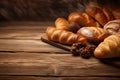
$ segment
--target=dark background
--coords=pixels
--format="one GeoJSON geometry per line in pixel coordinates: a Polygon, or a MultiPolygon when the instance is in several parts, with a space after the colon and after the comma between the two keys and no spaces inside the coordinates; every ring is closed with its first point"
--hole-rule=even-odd
{"type": "Polygon", "coordinates": [[[62,17],[67,18],[67,17],[71,12],[75,11],[79,11],[83,12],[85,8],[84,6],[88,3],[88,2],[93,1],[100,3],[104,5],[111,3],[116,5],[120,3],[120,0],[0,0],[0,21],[51,21],[55,20],[58,17],[62,17]]]}

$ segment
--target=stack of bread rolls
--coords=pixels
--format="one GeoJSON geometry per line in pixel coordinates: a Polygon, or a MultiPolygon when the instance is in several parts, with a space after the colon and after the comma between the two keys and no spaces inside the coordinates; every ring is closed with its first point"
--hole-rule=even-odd
{"type": "Polygon", "coordinates": [[[107,58],[120,57],[120,21],[117,15],[113,14],[111,10],[106,7],[103,6],[99,4],[94,2],[90,2],[90,3],[86,5],[86,7],[85,12],[74,12],[68,15],[68,19],[62,18],[57,18],[55,21],[55,26],[51,26],[47,27],[46,32],[46,34],[49,40],[50,40],[61,43],[62,44],[67,44],[71,45],[75,43],[79,43],[84,44],[88,42],[91,43],[99,43],[97,47],[95,48],[94,52],[94,56],[98,58],[107,58]]]}

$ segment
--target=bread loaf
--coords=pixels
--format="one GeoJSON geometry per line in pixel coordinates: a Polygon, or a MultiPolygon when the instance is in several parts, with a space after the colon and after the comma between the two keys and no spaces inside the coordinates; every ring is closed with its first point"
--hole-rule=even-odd
{"type": "Polygon", "coordinates": [[[99,42],[103,41],[106,37],[108,37],[107,31],[101,28],[97,27],[83,27],[81,28],[76,32],[79,33],[84,36],[86,37],[89,42],[99,42]]]}
{"type": "Polygon", "coordinates": [[[55,41],[63,44],[72,44],[78,42],[85,43],[87,41],[86,38],[79,34],[72,33],[72,32],[59,29],[57,29],[53,27],[47,27],[46,32],[46,34],[49,40],[55,41]]]}
{"type": "Polygon", "coordinates": [[[80,27],[77,23],[73,22],[70,22],[70,23],[64,18],[57,18],[55,22],[55,25],[57,29],[60,29],[70,31],[76,33],[77,31],[80,27]]]}
{"type": "Polygon", "coordinates": [[[90,2],[86,7],[86,11],[85,9],[86,13],[87,13],[91,16],[98,22],[103,26],[109,21],[114,19],[114,17],[112,13],[111,14],[110,10],[97,3],[93,2],[90,2]]]}
{"type": "Polygon", "coordinates": [[[105,24],[104,29],[108,31],[109,34],[120,34],[120,18],[119,20],[115,20],[109,21],[109,22],[105,24]]]}
{"type": "Polygon", "coordinates": [[[100,27],[99,23],[98,23],[91,18],[87,13],[75,12],[71,13],[68,17],[68,21],[71,22],[75,22],[79,24],[81,26],[91,26],[100,27]]]}

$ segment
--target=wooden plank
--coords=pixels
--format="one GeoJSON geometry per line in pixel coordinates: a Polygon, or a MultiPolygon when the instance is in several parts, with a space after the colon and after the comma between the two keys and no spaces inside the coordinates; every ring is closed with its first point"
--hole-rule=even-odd
{"type": "Polygon", "coordinates": [[[52,25],[50,22],[4,22],[0,24],[0,39],[40,39],[40,34],[44,32],[45,32],[45,31],[47,27],[47,26],[51,24],[52,25]]]}
{"type": "Polygon", "coordinates": [[[35,52],[52,52],[65,53],[69,53],[69,52],[56,47],[50,45],[41,41],[40,39],[36,40],[23,40],[17,39],[19,40],[11,39],[0,39],[0,51],[14,51],[12,52],[20,51],[35,52]]]}
{"type": "Polygon", "coordinates": [[[118,77],[49,77],[51,76],[47,77],[33,76],[0,76],[0,80],[119,80],[120,78],[118,77]]]}
{"type": "Polygon", "coordinates": [[[0,39],[30,39],[31,40],[36,39],[40,39],[42,32],[44,32],[44,29],[43,31],[39,30],[0,30],[0,39]]]}
{"type": "Polygon", "coordinates": [[[117,61],[118,65],[117,67],[115,64],[106,64],[97,59],[93,58],[88,59],[84,59],[80,57],[74,57],[70,55],[72,54],[50,54],[28,53],[15,53],[17,54],[11,53],[2,53],[1,51],[0,56],[0,75],[30,75],[53,76],[64,76],[68,77],[73,76],[80,77],[88,77],[92,76],[95,77],[96,76],[101,77],[99,76],[105,77],[109,76],[114,77],[120,77],[120,60],[117,61]]]}

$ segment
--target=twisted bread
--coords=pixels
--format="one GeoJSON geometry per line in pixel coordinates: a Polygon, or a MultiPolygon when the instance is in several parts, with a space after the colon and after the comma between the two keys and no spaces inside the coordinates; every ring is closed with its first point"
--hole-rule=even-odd
{"type": "Polygon", "coordinates": [[[80,27],[77,23],[73,22],[69,23],[65,18],[57,18],[55,22],[55,25],[57,29],[60,29],[70,31],[76,33],[77,31],[80,27]]]}
{"type": "Polygon", "coordinates": [[[101,42],[95,50],[94,52],[94,56],[98,58],[109,58],[120,57],[120,34],[115,34],[117,35],[112,35],[108,37],[102,42],[101,42]]]}
{"type": "Polygon", "coordinates": [[[86,42],[86,38],[79,34],[75,34],[71,32],[63,30],[57,29],[53,27],[48,27],[46,31],[46,34],[49,40],[55,41],[60,43],[67,44],[72,44],[78,42],[85,43],[86,42]]]}
{"type": "Polygon", "coordinates": [[[86,7],[86,11],[85,9],[86,13],[87,13],[91,16],[103,26],[109,21],[114,19],[114,17],[112,13],[110,12],[111,11],[101,5],[98,4],[94,2],[90,2],[86,7]]]}
{"type": "Polygon", "coordinates": [[[86,13],[76,12],[71,13],[68,17],[68,21],[71,22],[75,22],[79,24],[81,26],[91,26],[100,27],[100,25],[95,21],[86,13]]]}
{"type": "Polygon", "coordinates": [[[93,42],[101,42],[102,41],[108,36],[107,31],[101,28],[97,27],[82,27],[84,28],[80,28],[77,33],[79,33],[87,38],[88,41],[93,42]]]}
{"type": "Polygon", "coordinates": [[[120,18],[119,20],[115,20],[109,21],[109,22],[105,24],[104,29],[108,31],[109,34],[115,34],[120,33],[120,18]]]}

